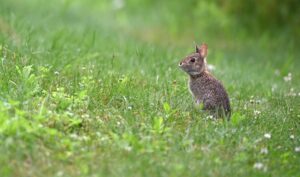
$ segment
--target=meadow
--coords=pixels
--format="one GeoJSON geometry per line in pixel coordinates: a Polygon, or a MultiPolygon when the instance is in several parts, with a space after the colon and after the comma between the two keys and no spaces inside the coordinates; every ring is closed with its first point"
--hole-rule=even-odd
{"type": "Polygon", "coordinates": [[[29,0],[0,0],[0,177],[55,176],[84,176],[88,177],[105,176],[278,176],[300,177],[300,62],[299,39],[284,29],[276,31],[251,34],[210,1],[204,1],[195,5],[198,10],[190,11],[188,5],[155,1],[118,0],[108,1],[53,0],[49,1],[29,0]],[[187,87],[188,76],[178,68],[178,62],[187,55],[194,52],[194,44],[203,42],[207,43],[209,50],[207,61],[214,66],[213,74],[222,81],[229,94],[232,108],[232,116],[230,121],[212,120],[210,116],[195,106],[187,87]],[[194,19],[183,14],[192,12],[194,19]]]}

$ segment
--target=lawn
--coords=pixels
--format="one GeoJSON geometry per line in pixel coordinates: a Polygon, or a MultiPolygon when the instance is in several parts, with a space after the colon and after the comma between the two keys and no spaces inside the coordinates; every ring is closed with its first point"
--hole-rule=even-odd
{"type": "Polygon", "coordinates": [[[275,35],[264,33],[253,35],[249,34],[211,3],[200,3],[199,7],[201,11],[196,16],[208,14],[206,19],[200,19],[198,24],[193,24],[197,19],[191,19],[191,24],[181,15],[175,13],[189,13],[185,6],[181,7],[175,3],[171,6],[160,5],[157,1],[128,1],[56,0],[47,1],[31,0],[0,0],[0,173],[0,177],[55,176],[85,176],[89,177],[102,176],[192,176],[300,176],[300,61],[299,40],[290,35],[288,31],[280,31],[275,35]],[[216,68],[211,72],[223,83],[229,94],[232,108],[232,116],[230,121],[212,120],[208,114],[195,105],[187,87],[188,76],[178,68],[178,62],[187,55],[193,52],[195,42],[200,44],[204,42],[208,44],[209,50],[207,61],[216,68]]]}

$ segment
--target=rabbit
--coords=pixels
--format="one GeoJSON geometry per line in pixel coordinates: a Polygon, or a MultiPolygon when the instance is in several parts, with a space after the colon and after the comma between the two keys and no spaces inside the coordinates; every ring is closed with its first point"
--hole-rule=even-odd
{"type": "Polygon", "coordinates": [[[189,89],[194,98],[197,105],[201,105],[204,110],[208,110],[214,117],[218,118],[226,116],[230,120],[231,112],[230,101],[227,93],[221,82],[216,79],[209,71],[207,67],[206,57],[208,48],[206,44],[203,44],[199,47],[197,44],[195,53],[187,56],[179,63],[179,67],[185,72],[189,75],[189,89]]]}

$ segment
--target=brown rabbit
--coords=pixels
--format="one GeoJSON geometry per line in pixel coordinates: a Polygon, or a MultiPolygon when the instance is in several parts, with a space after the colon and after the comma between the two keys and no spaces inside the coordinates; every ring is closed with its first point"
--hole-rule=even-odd
{"type": "Polygon", "coordinates": [[[223,117],[224,115],[229,118],[231,114],[230,102],[226,91],[221,83],[213,76],[209,72],[206,65],[207,48],[207,44],[202,44],[199,48],[196,44],[196,52],[186,57],[179,63],[179,67],[184,71],[190,76],[189,83],[189,89],[196,101],[196,104],[200,104],[203,105],[203,109],[211,111],[216,117],[223,117]]]}

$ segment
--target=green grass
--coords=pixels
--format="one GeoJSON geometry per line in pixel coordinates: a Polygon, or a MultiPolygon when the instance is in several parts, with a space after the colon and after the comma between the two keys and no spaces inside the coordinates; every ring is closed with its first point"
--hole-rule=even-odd
{"type": "MultiPolygon", "coordinates": [[[[178,26],[175,17],[164,8],[153,7],[145,2],[134,6],[119,10],[113,10],[110,1],[62,1],[54,0],[46,3],[36,0],[0,0],[0,154],[0,176],[296,176],[300,176],[300,152],[296,152],[296,148],[300,146],[300,89],[299,52],[296,45],[290,42],[290,36],[279,35],[275,38],[264,33],[258,37],[247,36],[241,31],[237,38],[236,32],[229,29],[233,26],[226,27],[226,34],[222,35],[222,31],[209,31],[222,18],[212,22],[210,27],[191,29],[185,26],[178,26]],[[176,67],[179,60],[193,51],[193,41],[201,42],[205,41],[209,46],[208,62],[216,67],[214,75],[223,82],[229,93],[234,114],[230,122],[210,120],[207,114],[195,107],[187,88],[187,76],[176,67]],[[283,80],[289,73],[293,74],[290,81],[283,80]],[[272,138],[266,138],[265,134],[270,134],[272,138]],[[260,162],[263,167],[256,167],[260,162]]],[[[213,6],[209,6],[208,12],[213,17],[223,17],[213,6]]]]}

